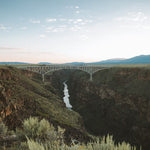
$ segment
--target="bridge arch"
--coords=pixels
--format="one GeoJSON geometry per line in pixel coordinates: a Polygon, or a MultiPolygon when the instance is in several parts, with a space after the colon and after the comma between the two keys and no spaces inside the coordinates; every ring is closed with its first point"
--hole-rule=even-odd
{"type": "Polygon", "coordinates": [[[42,79],[44,83],[45,77],[45,76],[47,73],[65,69],[74,70],[80,70],[85,72],[89,74],[90,76],[90,81],[94,80],[93,79],[93,76],[92,75],[97,72],[101,70],[108,69],[108,68],[96,65],[48,65],[38,66],[34,65],[31,65],[27,66],[17,66],[17,68],[18,68],[31,71],[38,73],[42,75],[42,79]]]}
{"type": "Polygon", "coordinates": [[[80,69],[66,69],[62,68],[54,71],[49,70],[51,71],[44,72],[46,73],[42,75],[42,80],[44,81],[45,76],[44,78],[44,76],[49,73],[52,72],[63,70],[76,70],[84,72],[90,75],[90,79],[92,82],[93,78],[92,77],[93,73],[91,74],[87,71],[80,69]]]}

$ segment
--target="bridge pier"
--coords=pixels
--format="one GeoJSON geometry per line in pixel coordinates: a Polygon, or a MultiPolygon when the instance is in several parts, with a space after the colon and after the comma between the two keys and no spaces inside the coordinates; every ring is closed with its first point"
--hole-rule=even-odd
{"type": "Polygon", "coordinates": [[[42,80],[44,83],[45,78],[44,74],[42,74],[42,80]]]}
{"type": "Polygon", "coordinates": [[[92,73],[90,73],[90,81],[93,81],[92,73]]]}

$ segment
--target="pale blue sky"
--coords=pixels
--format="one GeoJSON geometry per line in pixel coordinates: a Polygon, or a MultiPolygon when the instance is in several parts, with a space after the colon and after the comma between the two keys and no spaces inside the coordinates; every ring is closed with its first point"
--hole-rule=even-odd
{"type": "Polygon", "coordinates": [[[150,36],[150,0],[82,0],[0,0],[0,61],[19,61],[36,63],[39,62],[49,62],[58,63],[76,61],[92,62],[112,58],[127,58],[142,54],[150,54],[150,46],[149,42],[150,36]]]}

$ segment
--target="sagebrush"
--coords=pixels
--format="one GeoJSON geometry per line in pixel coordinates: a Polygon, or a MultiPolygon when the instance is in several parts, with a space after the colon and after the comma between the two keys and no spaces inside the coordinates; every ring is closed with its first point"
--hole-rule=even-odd
{"type": "Polygon", "coordinates": [[[72,143],[69,145],[66,144],[64,140],[64,134],[65,130],[60,127],[56,130],[53,125],[48,122],[47,120],[43,119],[40,122],[39,119],[36,117],[31,117],[28,119],[24,120],[23,125],[23,130],[24,137],[25,135],[27,139],[27,143],[26,144],[29,150],[136,150],[136,148],[131,146],[130,144],[124,142],[117,145],[116,146],[113,140],[113,137],[109,135],[106,136],[108,137],[99,138],[95,138],[97,139],[93,142],[90,142],[86,144],[82,143],[77,143],[72,140],[72,143]]]}

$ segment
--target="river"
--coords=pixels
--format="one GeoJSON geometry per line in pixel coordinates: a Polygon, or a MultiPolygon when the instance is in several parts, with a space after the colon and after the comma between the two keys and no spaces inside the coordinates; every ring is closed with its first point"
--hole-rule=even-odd
{"type": "Polygon", "coordinates": [[[70,109],[72,108],[72,106],[69,101],[69,96],[68,87],[66,83],[66,82],[67,81],[63,82],[64,88],[64,98],[63,96],[64,103],[65,103],[67,108],[70,109]]]}

